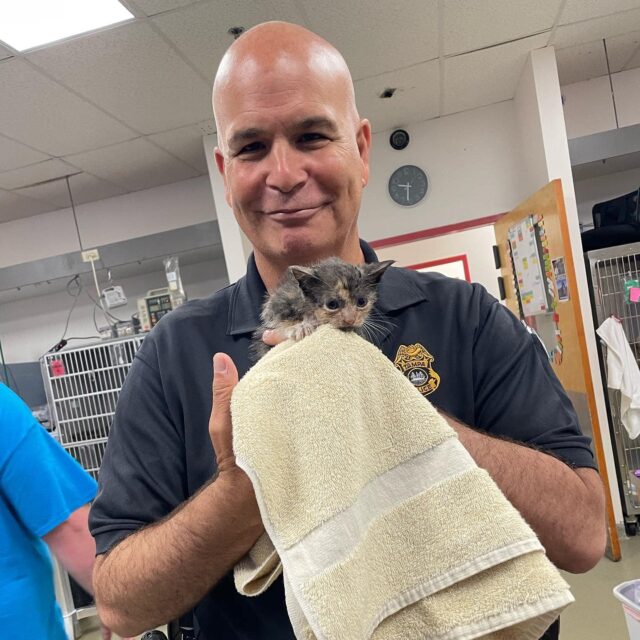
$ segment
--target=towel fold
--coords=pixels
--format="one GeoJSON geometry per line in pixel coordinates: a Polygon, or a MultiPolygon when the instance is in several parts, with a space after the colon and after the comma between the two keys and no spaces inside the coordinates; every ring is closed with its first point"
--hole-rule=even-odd
{"type": "Polygon", "coordinates": [[[565,582],[546,557],[538,539],[525,521],[460,443],[454,430],[377,348],[356,335],[325,326],[299,342],[286,342],[273,349],[246,374],[233,393],[234,450],[238,464],[252,479],[266,533],[234,570],[238,592],[253,596],[267,588],[282,569],[289,613],[298,640],[409,640],[427,637],[434,640],[467,640],[484,636],[493,640],[537,640],[567,604],[574,601],[565,582]]]}

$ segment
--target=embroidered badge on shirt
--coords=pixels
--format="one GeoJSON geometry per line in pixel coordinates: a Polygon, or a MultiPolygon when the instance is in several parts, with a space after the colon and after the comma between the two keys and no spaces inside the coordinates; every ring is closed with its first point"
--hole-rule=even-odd
{"type": "Polygon", "coordinates": [[[439,386],[440,382],[440,376],[433,368],[434,357],[419,343],[408,345],[409,346],[401,345],[398,350],[394,362],[395,365],[424,396],[428,395],[435,391],[439,386]]]}

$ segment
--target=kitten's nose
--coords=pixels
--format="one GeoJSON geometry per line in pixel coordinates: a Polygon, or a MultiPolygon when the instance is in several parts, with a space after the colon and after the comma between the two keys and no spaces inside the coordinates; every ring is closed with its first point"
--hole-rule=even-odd
{"type": "Polygon", "coordinates": [[[343,320],[346,325],[353,326],[356,322],[356,313],[350,314],[345,313],[343,316],[343,320]]]}

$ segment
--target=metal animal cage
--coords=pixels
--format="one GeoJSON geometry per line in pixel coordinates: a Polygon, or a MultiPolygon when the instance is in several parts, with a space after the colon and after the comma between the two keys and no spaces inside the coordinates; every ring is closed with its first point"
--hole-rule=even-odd
{"type": "MultiPolygon", "coordinates": [[[[607,318],[613,315],[620,319],[626,336],[636,360],[640,363],[640,303],[630,302],[625,289],[625,283],[631,280],[640,280],[640,242],[592,251],[586,254],[592,290],[592,300],[598,326],[607,318]]],[[[619,486],[625,514],[625,525],[628,533],[633,534],[637,533],[638,519],[640,512],[640,481],[634,473],[640,470],[640,437],[632,440],[621,422],[620,409],[620,391],[607,389],[609,415],[610,415],[619,486]]],[[[600,353],[605,380],[607,372],[604,362],[606,354],[606,346],[600,342],[600,353]]]]}
{"type": "Polygon", "coordinates": [[[119,393],[134,356],[144,337],[140,335],[64,350],[57,353],[46,354],[41,360],[41,368],[55,436],[66,450],[96,479],[104,452],[119,393]]]}
{"type": "MultiPolygon", "coordinates": [[[[131,366],[135,353],[142,343],[143,334],[60,351],[43,356],[40,361],[42,374],[51,417],[52,434],[89,474],[97,479],[115,410],[116,403],[126,375],[131,366]]],[[[90,597],[72,580],[59,564],[54,562],[54,579],[57,598],[61,608],[67,636],[71,639],[79,636],[79,619],[95,615],[95,610],[90,597]]]]}

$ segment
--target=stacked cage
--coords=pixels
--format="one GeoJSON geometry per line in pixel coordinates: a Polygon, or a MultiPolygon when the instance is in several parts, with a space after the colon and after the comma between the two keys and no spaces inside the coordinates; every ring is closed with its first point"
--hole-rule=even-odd
{"type": "MultiPolygon", "coordinates": [[[[621,321],[625,334],[636,360],[640,365],[640,303],[630,302],[627,286],[634,281],[640,281],[640,242],[591,251],[586,254],[591,287],[591,297],[597,325],[602,324],[609,316],[614,316],[621,321]]],[[[640,438],[631,439],[621,420],[620,409],[620,390],[606,389],[607,405],[611,427],[620,493],[622,500],[627,533],[634,536],[637,532],[638,520],[640,513],[640,438]]],[[[604,365],[606,361],[606,346],[600,341],[600,353],[603,377],[606,382],[607,369],[604,365]]]]}
{"type": "MultiPolygon", "coordinates": [[[[136,352],[142,343],[143,334],[65,350],[44,355],[40,362],[51,418],[52,434],[78,463],[97,480],[119,394],[136,352]]],[[[91,597],[78,586],[56,562],[54,576],[57,598],[61,608],[68,638],[72,639],[79,636],[79,619],[96,614],[91,597]]]]}
{"type": "Polygon", "coordinates": [[[134,356],[142,341],[143,336],[134,336],[123,339],[64,350],[60,352],[45,355],[40,362],[55,436],[66,450],[96,479],[105,448],[119,393],[134,356]]]}

